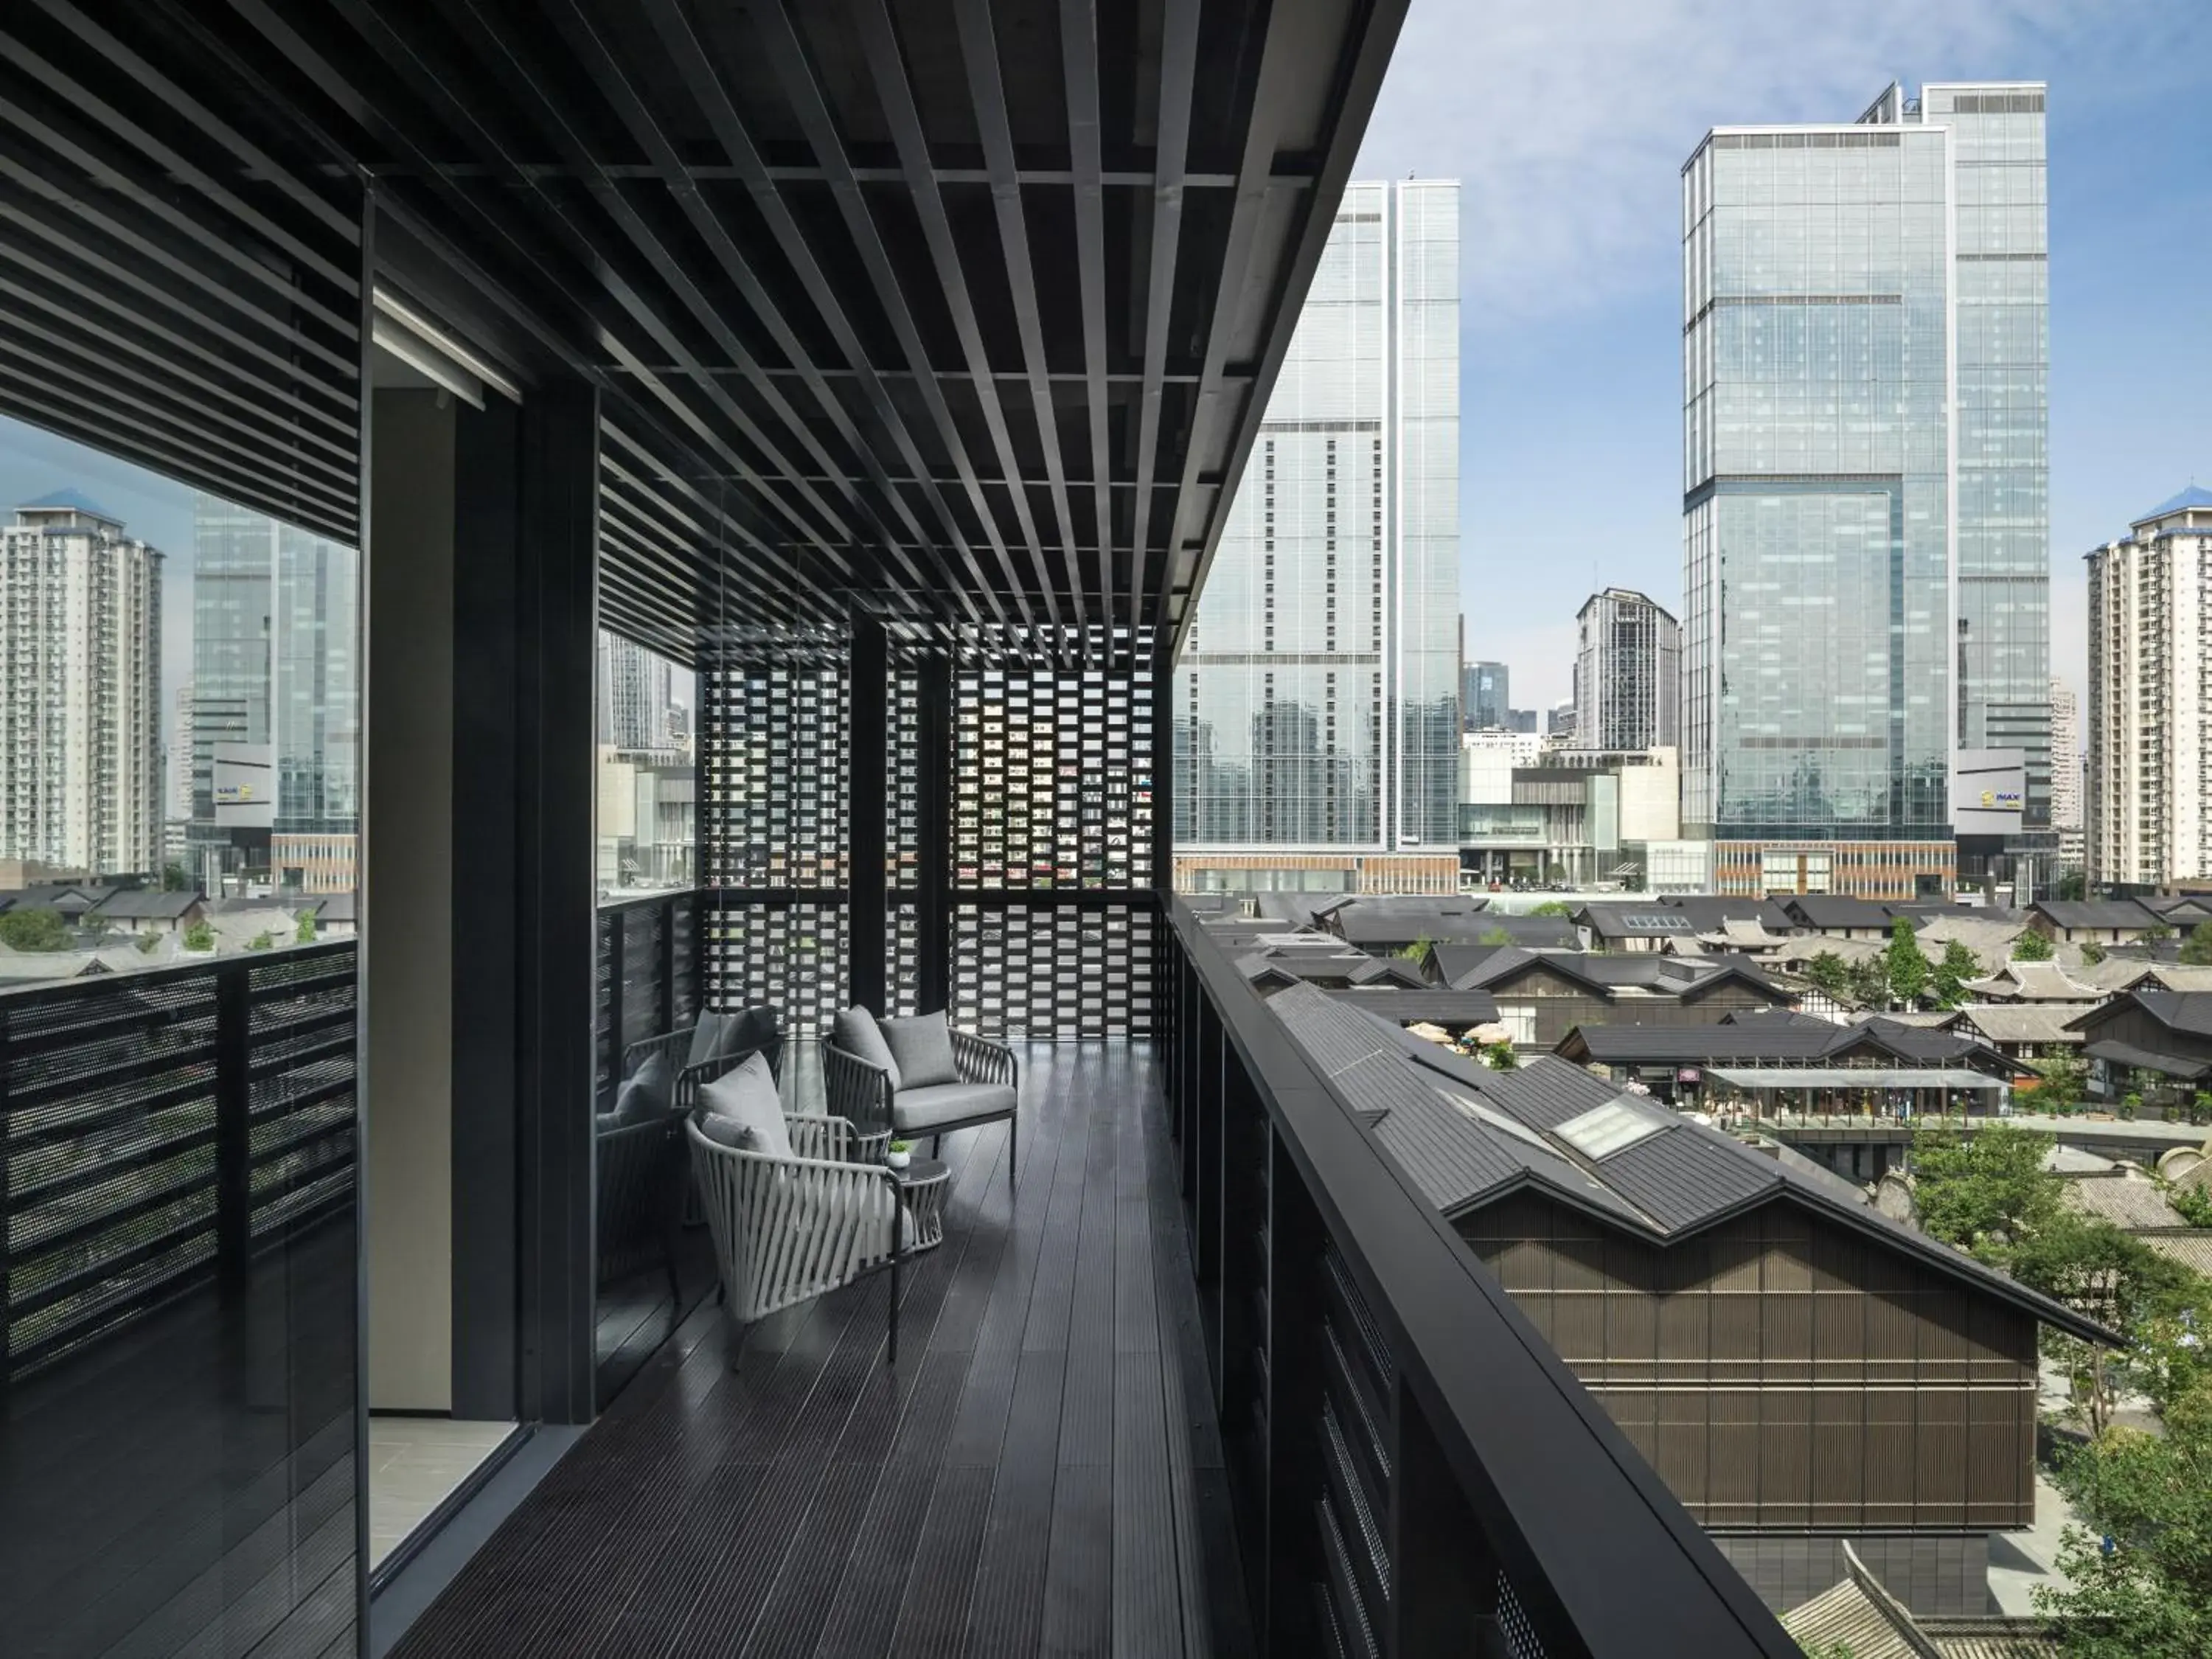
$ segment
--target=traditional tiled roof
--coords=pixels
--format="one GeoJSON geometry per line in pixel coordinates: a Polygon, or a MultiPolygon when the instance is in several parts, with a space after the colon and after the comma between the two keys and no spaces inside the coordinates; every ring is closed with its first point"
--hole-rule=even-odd
{"type": "Polygon", "coordinates": [[[2058,1327],[2095,1340],[2114,1340],[2109,1333],[1960,1253],[1892,1221],[1829,1182],[1818,1182],[1717,1130],[1552,1056],[1538,1055],[1515,1070],[1494,1071],[1304,985],[1283,992],[1268,1005],[1294,1040],[1345,1094],[1429,1200],[1449,1218],[1465,1214],[1529,1187],[1664,1243],[1689,1236],[1753,1206],[1784,1197],[1850,1225],[1875,1243],[1911,1255],[2058,1327]]]}
{"type": "Polygon", "coordinates": [[[2064,1182],[2061,1197],[2069,1207],[2081,1214],[2099,1218],[2127,1231],[2183,1226],[2184,1219],[2155,1182],[2138,1174],[2081,1176],[2064,1182]]]}
{"type": "Polygon", "coordinates": [[[2064,1003],[2026,1003],[1971,1006],[1957,1012],[1958,1021],[1992,1043],[2080,1044],[2081,1033],[2070,1024],[2091,1005],[2064,1003]]]}
{"type": "Polygon", "coordinates": [[[2047,901],[2036,903],[2032,909],[2057,927],[2068,929],[2088,928],[2094,929],[2147,930],[2164,925],[2160,917],[2134,900],[2099,900],[2095,901],[2047,901]]]}

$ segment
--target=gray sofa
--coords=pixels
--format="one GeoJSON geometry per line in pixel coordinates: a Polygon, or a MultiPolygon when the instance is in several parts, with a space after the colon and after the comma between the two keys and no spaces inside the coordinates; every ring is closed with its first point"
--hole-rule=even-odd
{"type": "Polygon", "coordinates": [[[1014,1053],[1008,1046],[950,1028],[941,1013],[878,1021],[865,1007],[840,1011],[823,1049],[827,1112],[849,1120],[861,1133],[886,1130],[906,1140],[931,1137],[933,1151],[946,1131],[1002,1120],[1009,1121],[1009,1178],[1012,1179],[1018,1135],[1018,1068],[1014,1053]]]}

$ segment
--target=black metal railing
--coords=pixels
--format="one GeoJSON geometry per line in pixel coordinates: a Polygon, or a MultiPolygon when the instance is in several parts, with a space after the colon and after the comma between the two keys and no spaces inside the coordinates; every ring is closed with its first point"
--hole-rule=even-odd
{"type": "Polygon", "coordinates": [[[595,982],[595,1095],[603,1110],[610,1105],[621,1079],[623,1054],[631,1044],[688,1026],[696,1020],[700,1001],[703,900],[696,890],[680,890],[625,900],[603,901],[599,908],[595,982]]]}
{"type": "Polygon", "coordinates": [[[1173,900],[1155,939],[1164,1058],[1205,1340],[1251,1606],[1263,1653],[1387,1659],[1462,1654],[1540,1659],[1796,1659],[1799,1649],[1521,1312],[1253,992],[1186,904],[1173,900]]]}
{"type": "Polygon", "coordinates": [[[324,1220],[351,1202],[356,1168],[356,945],[347,940],[15,989],[0,995],[0,1378],[13,1382],[138,1320],[177,1296],[210,1283],[242,1285],[255,1253],[286,1229],[324,1220]]]}

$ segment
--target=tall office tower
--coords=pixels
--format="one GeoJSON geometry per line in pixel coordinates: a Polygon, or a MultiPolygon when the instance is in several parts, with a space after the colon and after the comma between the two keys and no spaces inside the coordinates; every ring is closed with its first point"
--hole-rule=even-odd
{"type": "Polygon", "coordinates": [[[0,773],[0,855],[94,874],[155,872],[161,866],[163,794],[160,716],[161,555],[74,491],[64,490],[18,507],[14,524],[0,530],[0,678],[8,690],[8,746],[0,773]]]}
{"type": "Polygon", "coordinates": [[[1510,716],[1510,672],[1505,663],[1484,661],[1466,664],[1462,670],[1462,705],[1466,731],[1506,730],[1510,716]]]}
{"type": "Polygon", "coordinates": [[[1941,84],[1909,101],[1894,84],[1855,124],[1712,130],[1684,167],[1685,579],[1683,748],[1685,834],[1711,839],[1722,890],[1826,890],[1899,898],[1942,887],[1956,875],[1948,780],[1960,750],[2024,750],[2027,840],[2048,823],[2049,767],[2045,148],[2042,86],[1941,84]]]}
{"type": "Polygon", "coordinates": [[[1262,850],[1322,880],[1352,852],[1455,854],[1458,714],[1459,185],[1453,180],[1352,184],[1346,190],[1221,538],[1175,675],[1176,831],[1178,848],[1262,850]]]}
{"type": "Polygon", "coordinates": [[[1575,742],[1577,733],[1577,703],[1573,698],[1556,703],[1547,714],[1547,736],[1565,743],[1575,742]]]}
{"type": "Polygon", "coordinates": [[[2082,814],[2082,756],[2078,704],[2074,690],[2056,677],[2050,683],[2051,769],[2051,822],[2059,843],[2061,866],[2078,871],[2083,867],[2084,828],[2082,814]]]}
{"type": "Polygon", "coordinates": [[[596,660],[599,742],[620,750],[661,750],[675,746],[670,720],[672,665],[668,659],[624,637],[600,630],[596,660]]]}
{"type": "Polygon", "coordinates": [[[179,688],[176,697],[167,759],[169,800],[168,816],[172,818],[189,822],[193,813],[192,764],[193,725],[193,689],[189,680],[179,688]]]}
{"type": "Polygon", "coordinates": [[[1641,592],[1609,587],[1589,599],[1577,614],[1577,654],[1575,670],[1575,738],[1580,748],[1623,750],[1678,745],[1681,629],[1674,617],[1641,592]]]}
{"type": "Polygon", "coordinates": [[[2087,873],[2091,884],[2148,887],[2212,875],[2212,699],[2202,670],[2212,653],[2212,490],[2193,485],[2132,523],[2130,534],[2087,555],[2089,653],[2087,873]]]}
{"type": "MultiPolygon", "coordinates": [[[[360,806],[361,694],[358,635],[359,557],[356,550],[206,495],[195,496],[191,726],[192,844],[222,850],[218,865],[237,864],[234,833],[216,821],[216,745],[234,756],[257,753],[274,783],[273,834],[279,838],[302,836],[317,866],[349,862],[360,806]]],[[[270,855],[281,865],[289,850],[278,844],[270,855]]],[[[335,878],[326,873],[317,884],[327,889],[335,878]]]]}

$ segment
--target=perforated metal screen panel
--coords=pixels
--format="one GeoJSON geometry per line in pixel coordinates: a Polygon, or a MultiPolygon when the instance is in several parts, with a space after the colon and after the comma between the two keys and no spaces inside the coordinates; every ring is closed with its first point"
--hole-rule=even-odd
{"type": "Polygon", "coordinates": [[[847,763],[851,702],[843,637],[810,633],[750,646],[742,656],[702,659],[700,694],[702,709],[700,769],[709,808],[702,823],[706,885],[752,891],[841,889],[846,884],[847,763]]]}
{"type": "MultiPolygon", "coordinates": [[[[949,952],[950,1011],[956,1024],[988,1035],[1073,1038],[1150,1032],[1153,1019],[1153,676],[1120,652],[1070,650],[1062,640],[974,632],[900,638],[895,644],[885,689],[883,793],[888,1012],[917,1012],[934,939],[949,952]],[[925,711],[926,663],[933,660],[951,707],[925,711]],[[931,799],[944,801],[935,840],[950,867],[929,869],[931,799]],[[946,768],[945,795],[933,798],[923,781],[931,764],[946,768]],[[929,921],[933,895],[950,909],[942,933],[929,921]],[[951,751],[924,752],[933,730],[951,751]]],[[[726,1007],[756,1000],[778,1003],[794,1036],[817,1036],[848,996],[849,844],[846,830],[853,701],[848,641],[821,631],[793,632],[756,638],[702,672],[704,869],[713,896],[705,921],[711,1001],[726,1007]]]]}
{"type": "Polygon", "coordinates": [[[962,665],[955,678],[956,750],[953,815],[955,887],[960,890],[1126,890],[1152,886],[1152,678],[1150,672],[983,663],[962,665]]]}

